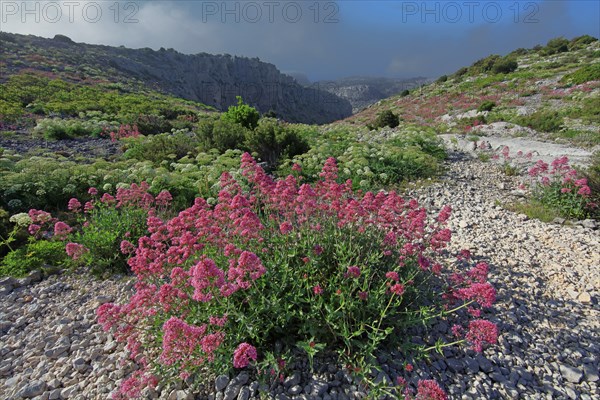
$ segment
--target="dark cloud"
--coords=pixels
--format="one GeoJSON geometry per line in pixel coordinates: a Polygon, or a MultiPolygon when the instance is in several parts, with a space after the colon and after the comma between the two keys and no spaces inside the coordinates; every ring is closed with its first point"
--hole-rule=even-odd
{"type": "MultiPolygon", "coordinates": [[[[114,20],[114,10],[108,9],[114,2],[101,2],[104,13],[102,19],[92,24],[77,17],[73,23],[66,19],[53,23],[26,23],[14,18],[4,22],[2,29],[10,32],[27,33],[50,37],[57,33],[67,34],[76,41],[133,47],[172,48],[185,53],[224,53],[254,57],[275,64],[281,70],[304,72],[311,80],[330,79],[354,75],[409,77],[419,75],[433,77],[449,73],[491,53],[504,54],[516,48],[546,43],[550,38],[558,36],[572,37],[583,34],[599,35],[598,2],[588,1],[547,0],[539,2],[448,2],[428,2],[423,10],[421,1],[354,2],[350,8],[339,2],[267,1],[136,1],[137,8],[133,17],[138,23],[125,23],[123,19],[129,10],[120,10],[118,24],[114,20]],[[469,9],[466,4],[479,3],[478,8],[469,9]]],[[[83,7],[92,1],[86,0],[77,2],[83,7]]]]}

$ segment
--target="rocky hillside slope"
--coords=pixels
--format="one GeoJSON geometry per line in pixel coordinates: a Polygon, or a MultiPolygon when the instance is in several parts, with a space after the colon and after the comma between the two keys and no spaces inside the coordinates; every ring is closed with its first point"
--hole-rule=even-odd
{"type": "Polygon", "coordinates": [[[236,96],[241,95],[245,101],[263,113],[274,111],[278,117],[292,122],[315,123],[327,123],[350,116],[353,108],[349,102],[323,90],[301,86],[292,78],[283,74],[273,65],[259,60],[227,55],[214,55],[203,53],[192,55],[182,54],[172,49],[155,51],[149,48],[135,49],[76,43],[66,36],[58,35],[51,39],[0,32],[0,67],[2,71],[0,81],[20,72],[40,71],[52,77],[58,77],[83,84],[99,82],[119,82],[131,85],[139,85],[189,100],[197,101],[221,110],[236,103],[236,96]]]}
{"type": "Polygon", "coordinates": [[[545,46],[538,46],[532,49],[518,49],[505,56],[491,55],[421,88],[414,90],[407,96],[398,95],[382,100],[340,123],[357,126],[372,125],[380,112],[389,110],[399,115],[402,124],[419,124],[433,127],[440,133],[456,133],[483,136],[488,134],[536,137],[540,139],[560,141],[591,148],[600,144],[600,41],[588,35],[569,40],[562,38],[553,39],[545,46]]]}

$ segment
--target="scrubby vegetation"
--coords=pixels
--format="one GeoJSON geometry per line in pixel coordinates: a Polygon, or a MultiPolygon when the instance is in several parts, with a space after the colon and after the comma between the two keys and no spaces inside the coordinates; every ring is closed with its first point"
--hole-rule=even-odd
{"type": "MultiPolygon", "coordinates": [[[[261,114],[238,97],[238,103],[220,116],[203,105],[115,83],[83,85],[34,73],[11,75],[0,90],[0,131],[12,140],[67,141],[77,143],[94,138],[117,146],[111,158],[91,158],[83,151],[0,151],[0,275],[23,276],[33,270],[52,266],[71,269],[86,269],[100,278],[117,273],[134,275],[136,292],[126,304],[106,304],[98,310],[99,321],[122,341],[140,365],[135,374],[122,381],[120,396],[138,397],[145,386],[182,379],[197,388],[218,372],[251,368],[285,374],[293,349],[301,349],[310,361],[319,352],[332,352],[372,389],[372,396],[401,396],[400,389],[371,381],[375,350],[388,346],[402,347],[406,357],[420,357],[429,351],[465,342],[476,352],[497,340],[496,325],[478,316],[494,302],[495,291],[487,281],[487,264],[470,262],[464,253],[453,266],[439,264],[437,257],[450,240],[451,232],[445,225],[452,208],[446,207],[433,219],[417,201],[402,198],[399,191],[407,182],[435,178],[448,154],[437,133],[458,132],[478,141],[476,127],[499,120],[531,128],[543,135],[589,144],[600,144],[595,130],[600,125],[598,62],[580,66],[582,60],[594,59],[599,47],[595,38],[583,36],[570,41],[559,37],[536,49],[520,49],[506,56],[490,55],[418,91],[406,91],[342,123],[321,127],[292,124],[261,114]],[[452,321],[454,338],[444,337],[432,348],[414,348],[404,334],[415,324],[426,325],[437,316],[452,321]]],[[[562,157],[550,165],[538,162],[530,171],[532,199],[514,208],[537,218],[599,218],[600,154],[595,153],[591,167],[577,172],[562,157]]],[[[506,175],[525,174],[510,162],[507,150],[502,168],[506,175]]],[[[420,386],[442,393],[434,381],[420,386]]],[[[492,154],[480,153],[480,160],[491,161],[492,154]]]]}

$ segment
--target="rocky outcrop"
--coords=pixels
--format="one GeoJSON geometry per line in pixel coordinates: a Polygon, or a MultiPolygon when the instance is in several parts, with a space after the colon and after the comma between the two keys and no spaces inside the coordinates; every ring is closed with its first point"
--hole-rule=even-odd
{"type": "Polygon", "coordinates": [[[408,79],[380,78],[363,77],[350,77],[332,81],[319,81],[310,86],[320,90],[324,90],[350,102],[352,105],[353,112],[357,112],[382,99],[399,94],[405,90],[410,90],[428,82],[427,78],[420,77],[408,79]]]}
{"type": "Polygon", "coordinates": [[[161,49],[157,51],[148,48],[136,49],[76,43],[59,34],[53,39],[4,33],[0,38],[4,45],[0,47],[0,56],[5,61],[3,79],[26,68],[30,71],[35,69],[62,77],[76,78],[84,84],[90,78],[115,82],[140,83],[144,86],[186,99],[201,102],[220,110],[226,110],[228,106],[237,103],[236,96],[241,95],[245,101],[255,107],[262,113],[274,111],[278,117],[291,122],[326,123],[345,118],[353,113],[350,102],[324,90],[301,86],[291,77],[281,73],[273,64],[263,62],[259,59],[202,53],[193,55],[182,54],[172,49],[161,49]],[[23,62],[35,59],[35,63],[23,62]]]}

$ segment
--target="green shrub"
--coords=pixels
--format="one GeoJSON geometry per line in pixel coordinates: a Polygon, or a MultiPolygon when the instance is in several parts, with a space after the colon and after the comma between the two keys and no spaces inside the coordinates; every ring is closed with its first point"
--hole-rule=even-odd
{"type": "Polygon", "coordinates": [[[530,176],[539,178],[533,189],[533,200],[550,209],[556,210],[559,215],[566,218],[575,218],[580,219],[588,217],[597,211],[597,206],[594,202],[593,194],[586,178],[582,178],[580,173],[569,165],[568,157],[564,156],[555,159],[551,164],[552,168],[550,170],[549,165],[540,160],[528,171],[530,176]]]}
{"type": "Polygon", "coordinates": [[[110,124],[106,122],[85,121],[73,119],[66,119],[54,118],[52,119],[44,119],[40,120],[34,129],[34,133],[41,135],[48,140],[56,140],[71,139],[79,137],[87,137],[91,136],[96,137],[100,136],[103,132],[112,128],[110,124]]]}
{"type": "Polygon", "coordinates": [[[438,137],[433,130],[425,128],[419,128],[418,130],[408,129],[397,136],[390,141],[390,144],[403,148],[417,147],[421,151],[426,154],[433,156],[438,160],[442,160],[446,159],[447,155],[446,149],[444,145],[443,140],[438,137]]]}
{"type": "Polygon", "coordinates": [[[473,75],[481,74],[490,72],[496,62],[500,59],[500,55],[492,55],[476,61],[469,69],[470,74],[473,75]]]}
{"type": "Polygon", "coordinates": [[[560,38],[555,38],[548,41],[547,45],[542,49],[541,54],[544,55],[551,55],[563,52],[569,51],[569,40],[562,37],[558,37],[560,38]]]}
{"type": "Polygon", "coordinates": [[[166,119],[161,115],[155,115],[140,114],[136,115],[129,115],[123,118],[124,122],[128,124],[133,126],[137,126],[140,133],[144,135],[153,135],[170,132],[173,127],[172,123],[166,119]]]}
{"type": "Polygon", "coordinates": [[[477,109],[477,111],[481,112],[486,111],[491,111],[496,105],[496,103],[492,101],[487,100],[480,104],[480,105],[477,109]]]}
{"type": "Polygon", "coordinates": [[[400,94],[401,97],[405,97],[409,95],[410,94],[409,90],[405,89],[406,90],[403,90],[400,94]]]}
{"type": "Polygon", "coordinates": [[[235,96],[238,102],[236,106],[230,106],[226,112],[221,115],[222,120],[239,124],[248,129],[253,129],[257,126],[260,115],[258,111],[254,108],[244,103],[240,96],[235,96]]]}
{"type": "Polygon", "coordinates": [[[443,75],[439,77],[436,81],[438,83],[443,83],[447,81],[448,80],[448,76],[447,75],[443,75]]]}
{"type": "Polygon", "coordinates": [[[8,276],[21,277],[33,270],[40,269],[46,265],[50,265],[54,267],[59,267],[63,266],[67,260],[67,256],[65,252],[65,244],[58,241],[39,240],[33,241],[22,247],[8,253],[4,258],[0,264],[0,276],[8,276]]]}
{"type": "Polygon", "coordinates": [[[520,125],[529,127],[540,132],[559,132],[563,126],[563,117],[558,112],[548,111],[536,111],[535,113],[525,116],[516,117],[514,122],[520,125]]]}
{"type": "Polygon", "coordinates": [[[499,73],[506,74],[514,71],[518,68],[518,64],[516,60],[509,58],[502,58],[495,61],[494,65],[492,67],[491,72],[499,74],[499,73]]]}
{"type": "Polygon", "coordinates": [[[255,129],[247,132],[246,141],[246,147],[252,152],[256,153],[262,161],[266,162],[272,168],[276,167],[278,162],[282,158],[290,158],[307,152],[309,148],[307,141],[302,138],[295,130],[291,129],[288,125],[271,118],[262,118],[255,129]]]}
{"type": "Polygon", "coordinates": [[[240,124],[226,119],[211,121],[201,121],[197,129],[196,133],[199,138],[201,146],[204,150],[216,149],[223,154],[226,150],[235,149],[245,150],[245,140],[249,134],[249,130],[240,124]]]}
{"type": "Polygon", "coordinates": [[[461,68],[457,70],[454,74],[455,77],[461,77],[465,75],[469,72],[469,68],[467,67],[461,67],[461,68]]]}
{"type": "Polygon", "coordinates": [[[48,115],[52,113],[73,117],[82,112],[97,111],[119,117],[120,123],[137,124],[143,134],[161,133],[170,131],[171,127],[162,126],[156,127],[151,117],[148,126],[144,126],[144,117],[135,121],[136,115],[160,117],[163,110],[176,110],[173,115],[181,115],[185,110],[194,112],[210,109],[202,104],[175,98],[151,91],[137,92],[140,88],[124,88],[110,84],[94,86],[70,83],[59,79],[51,79],[37,75],[24,73],[12,76],[4,83],[0,84],[0,114],[16,117],[22,115],[28,110],[34,108],[48,115]]]}
{"type": "Polygon", "coordinates": [[[182,132],[168,133],[151,136],[126,139],[125,141],[127,149],[123,156],[128,159],[147,160],[151,161],[156,164],[166,160],[170,161],[177,160],[187,155],[195,157],[197,153],[196,147],[200,144],[199,138],[192,133],[182,132]]]}
{"type": "Polygon", "coordinates": [[[376,121],[375,119],[374,126],[377,128],[381,128],[385,127],[396,128],[399,124],[400,120],[398,115],[393,113],[391,110],[385,110],[378,115],[376,121]]]}
{"type": "Polygon", "coordinates": [[[560,82],[564,84],[577,85],[590,81],[600,80],[600,63],[593,63],[595,64],[590,64],[578,69],[575,71],[567,74],[562,77],[560,82]]]}
{"type": "Polygon", "coordinates": [[[439,171],[440,165],[439,161],[446,157],[445,147],[433,130],[420,127],[407,126],[393,139],[380,142],[369,143],[357,141],[350,132],[336,131],[327,132],[319,141],[312,145],[310,150],[304,154],[294,157],[290,163],[280,166],[278,173],[281,177],[292,172],[291,163],[297,163],[302,167],[301,174],[305,182],[313,182],[319,179],[320,166],[326,161],[325,154],[334,154],[338,161],[340,179],[351,179],[355,189],[378,190],[384,187],[392,187],[409,180],[429,177],[434,175],[439,171]]]}
{"type": "Polygon", "coordinates": [[[586,47],[590,44],[594,42],[598,41],[598,39],[592,36],[588,35],[584,35],[573,38],[570,42],[569,45],[569,49],[572,50],[576,50],[581,49],[586,47]]]}

